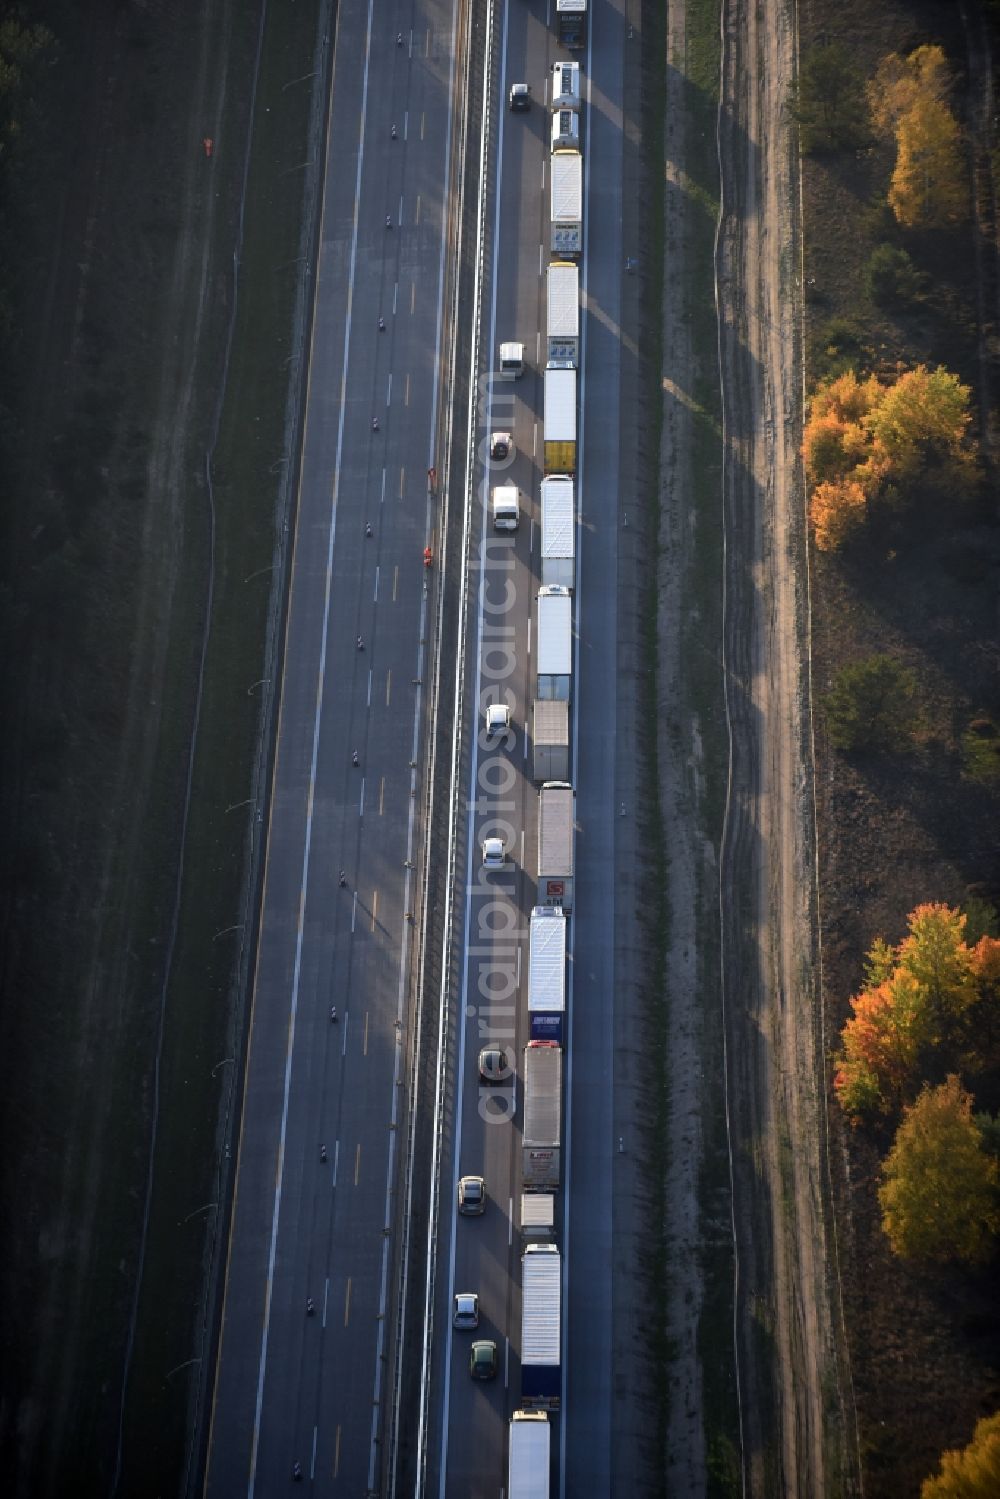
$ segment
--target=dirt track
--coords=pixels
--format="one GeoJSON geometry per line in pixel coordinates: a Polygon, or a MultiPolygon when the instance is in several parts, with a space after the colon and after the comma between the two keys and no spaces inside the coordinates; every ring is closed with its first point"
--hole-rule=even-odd
{"type": "Polygon", "coordinates": [[[750,1493],[806,1496],[852,1492],[856,1484],[853,1416],[846,1396],[834,1247],[828,1234],[823,1055],[820,1024],[808,682],[807,575],[799,449],[801,416],[801,306],[797,164],[787,111],[787,89],[795,70],[794,17],[780,0],[758,7],[735,0],[726,8],[718,146],[723,203],[716,259],[723,406],[726,714],[730,745],[729,783],[720,864],[719,893],[737,1256],[737,1329],[743,1457],[750,1493]]]}

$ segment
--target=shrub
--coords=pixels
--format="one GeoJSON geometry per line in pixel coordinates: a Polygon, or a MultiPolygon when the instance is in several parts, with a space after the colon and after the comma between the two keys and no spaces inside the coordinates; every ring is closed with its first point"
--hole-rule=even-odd
{"type": "Polygon", "coordinates": [[[875,250],[869,259],[864,273],[866,290],[870,299],[881,307],[900,307],[912,303],[919,297],[924,278],[914,265],[905,249],[883,242],[875,250]]]}
{"type": "Polygon", "coordinates": [[[916,680],[914,673],[886,654],[874,654],[842,669],[837,675],[825,701],[828,729],[833,746],[842,751],[898,751],[907,747],[916,725],[916,680]]]}

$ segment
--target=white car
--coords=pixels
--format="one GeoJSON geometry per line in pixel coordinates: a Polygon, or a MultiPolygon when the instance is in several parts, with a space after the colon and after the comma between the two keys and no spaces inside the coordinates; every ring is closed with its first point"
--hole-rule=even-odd
{"type": "Polygon", "coordinates": [[[511,718],[510,709],[506,703],[494,703],[487,706],[485,720],[486,733],[488,738],[503,734],[509,730],[511,718]]]}
{"type": "Polygon", "coordinates": [[[477,1293],[456,1293],[454,1299],[453,1325],[456,1330],[475,1330],[479,1324],[479,1302],[477,1293]]]}
{"type": "Polygon", "coordinates": [[[488,869],[504,869],[506,864],[506,851],[503,839],[495,836],[484,839],[482,845],[482,862],[484,867],[488,869]]]}

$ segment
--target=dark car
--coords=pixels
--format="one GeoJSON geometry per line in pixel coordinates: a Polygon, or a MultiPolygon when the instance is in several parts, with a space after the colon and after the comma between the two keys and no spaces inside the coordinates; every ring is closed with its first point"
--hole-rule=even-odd
{"type": "Polygon", "coordinates": [[[480,1076],[483,1081],[493,1083],[502,1083],[508,1081],[513,1075],[513,1069],[508,1050],[496,1047],[486,1047],[481,1050],[478,1063],[480,1076]]]}
{"type": "Polygon", "coordinates": [[[471,1345],[470,1360],[470,1374],[473,1379],[480,1380],[491,1380],[495,1378],[497,1373],[497,1344],[491,1340],[477,1340],[471,1345]]]}
{"type": "Polygon", "coordinates": [[[509,103],[511,111],[520,112],[530,110],[531,106],[530,87],[525,83],[514,83],[511,87],[509,95],[509,103]]]}

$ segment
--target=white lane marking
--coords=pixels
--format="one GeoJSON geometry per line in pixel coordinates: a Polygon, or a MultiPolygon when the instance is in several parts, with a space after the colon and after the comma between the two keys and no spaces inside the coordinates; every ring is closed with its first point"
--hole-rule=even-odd
{"type": "MultiPolygon", "coordinates": [[[[377,603],[378,599],[379,577],[380,570],[378,565],[376,565],[375,574],[374,589],[373,602],[377,603]]],[[[369,679],[371,676],[371,670],[369,673],[369,679]]]]}
{"type": "Polygon", "coordinates": [[[524,830],[522,827],[520,834],[520,866],[523,871],[524,868],[524,830]]]}
{"type": "Polygon", "coordinates": [[[403,139],[405,142],[408,138],[408,109],[404,113],[404,120],[403,139]]]}
{"type": "Polygon", "coordinates": [[[327,1319],[330,1285],[330,1280],[328,1275],[324,1283],[324,1291],[322,1317],[321,1325],[324,1329],[327,1324],[327,1319]]]}
{"type": "Polygon", "coordinates": [[[351,923],[351,932],[354,933],[355,927],[357,904],[357,891],[355,891],[353,897],[351,923]]]}
{"type": "Polygon", "coordinates": [[[372,679],[372,669],[369,667],[368,680],[367,702],[366,706],[370,707],[371,703],[372,679]]]}
{"type": "Polygon", "coordinates": [[[536,330],[536,368],[540,366],[540,348],[541,334],[540,330],[536,330]]]}
{"type": "Polygon", "coordinates": [[[316,1455],[317,1449],[318,1429],[316,1425],[313,1426],[312,1445],[310,1468],[310,1480],[315,1479],[316,1455]]]}
{"type": "Polygon", "coordinates": [[[384,503],[386,484],[386,469],[383,465],[381,477],[381,483],[380,504],[384,503]]]}
{"type": "Polygon", "coordinates": [[[391,406],[392,380],[392,373],[390,372],[388,376],[386,400],[386,407],[388,410],[391,406]]]}
{"type": "Polygon", "coordinates": [[[510,1348],[509,1337],[505,1337],[505,1344],[504,1377],[504,1386],[506,1390],[509,1386],[509,1354],[510,1348]]]}
{"type": "Polygon", "coordinates": [[[526,658],[530,659],[531,654],[532,632],[532,618],[530,612],[529,615],[527,625],[527,635],[526,658]]]}
{"type": "Polygon", "coordinates": [[[339,1138],[335,1143],[335,1151],[332,1178],[332,1186],[335,1188],[337,1184],[337,1180],[339,1164],[339,1138]]]}
{"type": "Polygon", "coordinates": [[[364,813],[365,795],[365,778],[362,776],[361,785],[360,798],[359,813],[359,817],[363,817],[364,813]]]}
{"type": "Polygon", "coordinates": [[[541,190],[544,195],[546,180],[546,162],[544,156],[543,156],[541,172],[541,190]]]}
{"type": "Polygon", "coordinates": [[[278,1233],[282,1201],[284,1157],[287,1138],[293,1048],[295,1038],[304,933],[315,794],[332,591],[332,564],[346,408],[346,395],[358,236],[374,0],[368,0],[367,23],[362,97],[360,112],[353,222],[342,365],[340,409],[328,545],[320,658],[313,728],[306,834],[303,851],[298,917],[286,1047],[281,1121],[273,1200],[264,1311],[263,1313],[247,1496],[254,1499],[270,1326],[278,1233]]]}
{"type": "Polygon", "coordinates": [[[533,432],[532,453],[533,459],[536,455],[537,451],[537,437],[538,425],[536,420],[533,424],[533,432]]]}
{"type": "Polygon", "coordinates": [[[539,244],[539,277],[541,278],[544,269],[543,262],[544,248],[543,244],[539,244]]]}
{"type": "Polygon", "coordinates": [[[398,292],[398,282],[395,282],[393,290],[393,303],[392,305],[393,315],[396,315],[398,292]]]}
{"type": "Polygon", "coordinates": [[[404,201],[403,194],[400,194],[399,203],[399,216],[398,221],[401,228],[403,224],[403,209],[404,201]]]}
{"type": "Polygon", "coordinates": [[[509,1197],[508,1222],[508,1247],[512,1245],[513,1227],[513,1197],[509,1197]]]}
{"type": "Polygon", "coordinates": [[[348,1038],[349,1020],[349,1011],[345,1010],[343,1019],[342,1036],[342,1056],[346,1056],[348,1038]]]}
{"type": "Polygon", "coordinates": [[[517,959],[516,982],[519,990],[521,984],[522,962],[522,947],[519,942],[517,949],[517,959]]]}

